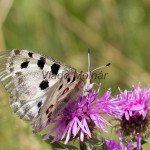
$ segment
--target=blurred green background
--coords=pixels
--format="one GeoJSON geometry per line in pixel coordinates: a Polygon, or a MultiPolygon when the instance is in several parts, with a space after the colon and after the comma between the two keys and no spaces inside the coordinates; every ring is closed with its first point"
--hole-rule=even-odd
{"type": "MultiPolygon", "coordinates": [[[[93,82],[101,82],[103,87],[112,89],[113,94],[118,93],[118,87],[131,89],[132,84],[137,85],[139,81],[145,86],[149,85],[150,77],[150,8],[150,0],[126,0],[122,1],[118,0],[83,0],[79,1],[75,0],[0,0],[0,51],[7,49],[28,49],[43,53],[59,60],[69,65],[74,67],[79,71],[87,71],[87,49],[91,48],[91,69],[104,65],[111,61],[111,66],[103,69],[102,71],[109,74],[105,80],[93,80],[93,82]]],[[[2,86],[0,88],[0,150],[47,150],[51,148],[41,139],[40,134],[36,135],[32,134],[31,126],[26,122],[19,119],[13,114],[9,106],[8,95],[2,86]]],[[[144,150],[148,150],[149,143],[143,146],[144,150]]]]}

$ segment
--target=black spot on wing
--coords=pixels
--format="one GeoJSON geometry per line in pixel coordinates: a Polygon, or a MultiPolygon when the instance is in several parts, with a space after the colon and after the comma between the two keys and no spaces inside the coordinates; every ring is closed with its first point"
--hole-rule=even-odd
{"type": "Polygon", "coordinates": [[[25,61],[27,62],[23,62],[21,65],[21,69],[26,68],[28,67],[29,61],[25,61]]]}
{"type": "Polygon", "coordinates": [[[43,80],[40,84],[39,86],[41,90],[44,90],[49,87],[49,82],[47,80],[43,80]]]}
{"type": "Polygon", "coordinates": [[[31,59],[33,57],[33,53],[29,52],[28,55],[31,59]]]}
{"type": "Polygon", "coordinates": [[[20,54],[20,50],[16,50],[14,51],[15,55],[19,55],[20,54]]]}
{"type": "Polygon", "coordinates": [[[67,83],[70,82],[70,78],[68,78],[67,81],[67,83]]]}
{"type": "Polygon", "coordinates": [[[60,90],[63,86],[63,84],[61,84],[58,90],[60,90]]]}
{"type": "Polygon", "coordinates": [[[74,75],[72,82],[70,83],[73,83],[75,81],[76,77],[74,75]]]}
{"type": "Polygon", "coordinates": [[[37,104],[38,108],[41,107],[42,103],[41,101],[37,104]]]}
{"type": "Polygon", "coordinates": [[[57,75],[58,71],[59,71],[60,65],[59,65],[55,63],[51,66],[51,70],[52,74],[57,75]]]}
{"type": "Polygon", "coordinates": [[[38,60],[37,64],[40,69],[43,69],[45,64],[45,58],[43,57],[41,57],[40,60],[38,60]]]}

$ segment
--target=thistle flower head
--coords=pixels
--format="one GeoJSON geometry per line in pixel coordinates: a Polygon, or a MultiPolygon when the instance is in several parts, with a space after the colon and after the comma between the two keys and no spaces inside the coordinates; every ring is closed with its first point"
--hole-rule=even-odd
{"type": "Polygon", "coordinates": [[[149,105],[148,107],[150,100],[150,89],[148,88],[141,88],[141,85],[140,82],[137,88],[134,87],[134,85],[132,91],[127,91],[126,89],[123,93],[120,89],[120,95],[119,93],[118,97],[122,102],[124,112],[120,114],[123,115],[121,116],[125,115],[125,117],[128,121],[129,119],[129,117],[136,116],[140,116],[140,115],[145,119],[149,105]]]}
{"type": "Polygon", "coordinates": [[[149,123],[148,125],[149,119],[148,112],[150,100],[150,88],[141,88],[141,86],[140,82],[137,88],[134,87],[134,85],[132,91],[127,91],[126,89],[123,93],[121,89],[119,94],[115,97],[119,100],[120,100],[120,105],[123,107],[120,109],[124,110],[120,113],[120,117],[123,119],[120,122],[121,130],[124,134],[129,135],[132,139],[136,139],[136,133],[140,133],[142,135],[140,136],[145,136],[146,133],[149,129],[149,123]]]}
{"type": "Polygon", "coordinates": [[[115,100],[114,101],[110,100],[111,95],[111,91],[109,90],[99,99],[97,99],[99,93],[99,89],[97,92],[94,90],[90,90],[88,96],[79,97],[76,101],[71,101],[63,110],[59,115],[52,120],[50,124],[55,123],[56,123],[56,126],[50,130],[50,131],[44,138],[44,139],[50,136],[53,132],[57,130],[56,137],[52,140],[51,144],[52,143],[61,139],[61,140],[66,136],[65,144],[67,144],[67,143],[71,137],[75,138],[75,137],[79,136],[81,141],[83,141],[85,136],[92,137],[92,130],[93,132],[95,126],[99,128],[105,132],[109,131],[105,128],[104,124],[111,126],[111,124],[103,118],[100,114],[100,112],[104,114],[106,114],[112,117],[117,117],[117,114],[119,114],[117,107],[119,101],[115,100]]]}

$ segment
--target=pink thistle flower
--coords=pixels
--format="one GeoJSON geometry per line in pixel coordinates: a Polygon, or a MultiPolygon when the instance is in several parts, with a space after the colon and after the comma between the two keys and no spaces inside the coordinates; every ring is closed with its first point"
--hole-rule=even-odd
{"type": "Polygon", "coordinates": [[[121,133],[118,129],[119,141],[119,143],[117,144],[114,139],[105,139],[105,143],[107,147],[107,150],[132,150],[136,148],[138,149],[136,150],[140,150],[141,148],[141,138],[139,132],[137,135],[137,148],[135,145],[134,147],[132,146],[133,142],[132,141],[126,146],[123,145],[123,139],[121,135],[121,133]]]}
{"type": "Polygon", "coordinates": [[[121,130],[123,134],[128,135],[133,139],[135,140],[136,138],[136,133],[140,133],[142,137],[145,137],[147,132],[148,130],[149,132],[149,117],[147,111],[149,110],[150,96],[150,88],[141,88],[141,86],[140,82],[137,88],[134,87],[134,85],[132,91],[127,91],[126,89],[123,93],[121,89],[120,92],[121,93],[116,96],[117,101],[118,100],[120,100],[120,106],[122,106],[122,111],[119,116],[121,117],[120,124],[120,130],[121,130]]]}
{"type": "Polygon", "coordinates": [[[42,139],[48,138],[53,132],[57,130],[57,132],[55,138],[50,142],[52,143],[61,139],[62,140],[66,135],[66,139],[64,143],[66,145],[71,137],[75,138],[78,134],[80,136],[80,140],[83,141],[84,139],[85,134],[89,136],[91,139],[92,135],[92,132],[94,128],[94,126],[96,126],[105,132],[108,132],[104,125],[105,124],[112,126],[109,122],[104,119],[100,114],[100,112],[103,112],[103,114],[106,114],[112,117],[117,117],[117,116],[120,112],[117,107],[118,103],[119,103],[118,100],[110,100],[111,95],[111,91],[109,90],[99,99],[97,100],[98,95],[99,93],[99,89],[97,92],[93,90],[90,90],[88,96],[79,97],[77,101],[71,101],[59,115],[52,120],[50,124],[55,123],[57,123],[55,127],[50,130],[50,132],[42,139]]]}
{"type": "Polygon", "coordinates": [[[118,97],[122,103],[123,107],[121,108],[125,111],[120,114],[121,116],[125,115],[126,119],[129,120],[129,117],[142,115],[143,117],[143,119],[145,119],[149,106],[148,106],[150,102],[150,89],[148,88],[141,88],[141,84],[139,83],[138,87],[136,89],[133,85],[133,90],[130,92],[126,90],[123,93],[120,89],[120,95],[119,93],[118,97]]]}

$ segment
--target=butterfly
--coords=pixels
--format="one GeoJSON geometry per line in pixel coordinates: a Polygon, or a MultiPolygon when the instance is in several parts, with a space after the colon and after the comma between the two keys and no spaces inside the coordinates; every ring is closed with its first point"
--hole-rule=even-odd
{"type": "Polygon", "coordinates": [[[0,53],[0,80],[7,91],[9,92],[10,96],[9,103],[10,101],[10,106],[13,112],[21,119],[29,121],[35,121],[35,127],[33,130],[34,133],[38,133],[48,126],[51,120],[65,107],[68,102],[81,96],[87,95],[88,91],[94,86],[90,81],[89,75],[90,71],[86,72],[88,73],[81,76],[73,67],[71,67],[52,58],[42,54],[28,50],[14,49],[12,50],[7,50],[0,53]]]}

